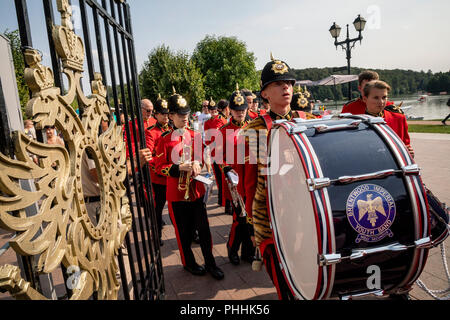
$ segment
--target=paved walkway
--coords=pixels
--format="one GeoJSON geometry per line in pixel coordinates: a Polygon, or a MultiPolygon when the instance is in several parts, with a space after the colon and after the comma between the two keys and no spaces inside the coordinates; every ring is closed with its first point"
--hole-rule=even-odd
{"type": "MultiPolygon", "coordinates": [[[[166,210],[163,217],[166,223],[163,230],[164,247],[162,247],[165,283],[166,287],[166,299],[171,300],[181,299],[188,300],[222,299],[229,300],[242,300],[253,299],[270,300],[277,299],[276,291],[264,268],[261,272],[252,271],[250,264],[244,263],[238,266],[234,266],[228,261],[226,247],[229,229],[232,221],[231,216],[225,215],[222,208],[217,206],[216,189],[214,195],[209,201],[208,212],[214,247],[214,253],[217,263],[225,271],[225,279],[218,281],[214,280],[210,275],[196,277],[183,270],[180,259],[174,231],[166,210]]],[[[443,201],[450,204],[450,135],[411,133],[412,144],[416,153],[416,161],[422,169],[423,182],[443,201]]],[[[439,247],[431,250],[425,269],[420,278],[429,288],[441,290],[447,288],[448,286],[439,247]]],[[[433,299],[416,285],[411,292],[412,298],[418,300],[428,300],[433,299]]],[[[194,245],[194,252],[199,263],[203,263],[203,259],[198,245],[194,245]]],[[[446,247],[450,249],[450,238],[446,240],[446,247]]],[[[450,264],[450,254],[447,254],[447,263],[450,264]]]]}
{"type": "MultiPolygon", "coordinates": [[[[166,223],[163,229],[164,246],[162,248],[166,294],[166,300],[206,300],[210,299],[233,300],[277,300],[277,295],[272,283],[264,269],[260,272],[253,271],[249,263],[243,263],[238,266],[231,265],[227,257],[226,244],[231,223],[232,217],[224,214],[223,209],[215,204],[217,200],[214,190],[214,196],[209,200],[208,211],[214,246],[214,253],[217,263],[225,271],[225,279],[216,282],[210,275],[195,277],[185,271],[182,267],[173,227],[165,210],[163,217],[166,223]]],[[[436,134],[410,133],[416,156],[416,161],[422,169],[423,182],[444,202],[450,204],[450,135],[436,134]]],[[[444,269],[439,248],[431,249],[425,269],[420,278],[429,288],[439,290],[445,289],[449,286],[444,269]]],[[[412,299],[423,300],[433,299],[415,284],[411,293],[412,299]]],[[[14,251],[10,250],[0,258],[0,264],[9,263],[15,259],[14,251]]],[[[54,279],[58,285],[56,291],[65,292],[61,275],[54,274],[54,279]]],[[[199,263],[203,263],[202,256],[198,245],[194,245],[194,252],[199,263]]],[[[0,231],[0,248],[11,235],[0,231]]],[[[0,294],[0,300],[12,298],[8,294],[0,294]]],[[[446,240],[446,248],[450,249],[450,238],[446,240]]],[[[450,254],[447,252],[447,262],[450,266],[450,254]]]]}

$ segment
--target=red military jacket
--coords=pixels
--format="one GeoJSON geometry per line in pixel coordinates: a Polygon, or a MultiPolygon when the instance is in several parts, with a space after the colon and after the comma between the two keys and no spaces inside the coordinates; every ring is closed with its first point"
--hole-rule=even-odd
{"type": "MultiPolygon", "coordinates": [[[[410,146],[410,137],[408,131],[408,126],[405,115],[399,112],[396,112],[385,109],[382,114],[382,116],[385,120],[387,125],[399,136],[406,146],[410,146]]],[[[355,115],[360,114],[365,114],[366,105],[360,98],[350,103],[345,105],[341,113],[351,113],[355,115]]],[[[388,101],[385,107],[394,106],[394,102],[388,101]]],[[[392,108],[390,108],[396,110],[396,107],[392,108]]]]}
{"type": "MultiPolygon", "coordinates": [[[[248,156],[248,150],[245,149],[245,136],[239,136],[239,130],[243,128],[248,124],[247,120],[241,123],[232,120],[220,129],[222,135],[223,141],[219,148],[221,149],[223,157],[223,162],[220,166],[223,172],[226,167],[230,167],[239,175],[239,182],[237,188],[239,193],[244,200],[245,198],[245,190],[244,186],[245,174],[245,161],[248,156]],[[230,153],[233,157],[231,160],[230,153]],[[232,149],[234,153],[231,154],[232,149]]],[[[222,175],[222,186],[223,184],[222,195],[225,200],[232,200],[232,198],[224,175],[222,175]]]]}
{"type": "MultiPolygon", "coordinates": [[[[342,110],[341,113],[350,113],[355,115],[360,114],[365,114],[366,108],[366,104],[362,99],[361,97],[359,98],[351,101],[344,105],[342,110]]],[[[387,101],[386,106],[392,105],[395,103],[391,101],[387,101]]]]}
{"type": "Polygon", "coordinates": [[[248,116],[252,119],[254,119],[258,117],[260,115],[256,112],[255,112],[248,110],[248,116]]]}
{"type": "MultiPolygon", "coordinates": [[[[133,156],[135,153],[135,144],[133,134],[133,122],[129,120],[129,128],[131,136],[131,141],[133,156]]],[[[151,117],[146,121],[144,121],[144,126],[143,124],[144,130],[156,124],[157,120],[155,118],[151,117]]],[[[128,159],[129,157],[129,151],[127,141],[128,139],[125,128],[125,124],[123,124],[122,128],[123,132],[126,149],[126,155],[128,159]]],[[[138,141],[139,144],[138,123],[138,119],[134,120],[134,124],[138,141]]]]}
{"type": "Polygon", "coordinates": [[[403,113],[392,112],[384,109],[384,113],[383,117],[385,120],[387,125],[399,136],[406,146],[410,146],[410,137],[408,131],[408,126],[407,122],[406,117],[403,113]]]}
{"type": "Polygon", "coordinates": [[[159,142],[156,147],[155,169],[156,173],[167,177],[167,190],[166,195],[167,201],[175,202],[182,201],[194,201],[202,197],[205,192],[204,183],[192,179],[186,180],[186,173],[179,172],[179,166],[183,150],[185,151],[186,159],[189,159],[189,152],[191,161],[198,161],[202,166],[203,162],[203,143],[201,134],[189,128],[182,130],[166,131],[161,137],[159,142]],[[187,185],[190,192],[188,192],[189,198],[185,200],[186,190],[187,185]],[[180,179],[181,174],[184,178],[180,179]]]}
{"type": "MultiPolygon", "coordinates": [[[[228,123],[227,119],[222,116],[220,114],[206,121],[204,125],[205,139],[205,145],[209,145],[215,141],[215,132],[210,132],[208,135],[207,131],[210,130],[218,130],[224,125],[228,123]]],[[[213,157],[215,157],[215,150],[216,149],[212,150],[211,155],[213,157]]]]}
{"type": "Polygon", "coordinates": [[[156,173],[155,168],[156,151],[156,147],[163,133],[174,130],[169,126],[163,126],[157,122],[154,126],[149,127],[145,132],[146,141],[146,145],[152,154],[152,159],[149,163],[151,178],[152,183],[163,185],[166,185],[166,177],[156,173]]]}
{"type": "Polygon", "coordinates": [[[204,130],[205,132],[210,129],[220,129],[223,125],[227,124],[227,119],[226,119],[221,115],[220,114],[207,120],[204,124],[204,130]]]}

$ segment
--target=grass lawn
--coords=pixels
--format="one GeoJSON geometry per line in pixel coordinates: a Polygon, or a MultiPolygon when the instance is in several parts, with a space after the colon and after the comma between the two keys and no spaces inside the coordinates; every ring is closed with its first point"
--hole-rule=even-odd
{"type": "Polygon", "coordinates": [[[443,125],[421,125],[412,124],[408,125],[408,132],[423,133],[437,133],[450,134],[450,125],[445,126],[443,125]]]}

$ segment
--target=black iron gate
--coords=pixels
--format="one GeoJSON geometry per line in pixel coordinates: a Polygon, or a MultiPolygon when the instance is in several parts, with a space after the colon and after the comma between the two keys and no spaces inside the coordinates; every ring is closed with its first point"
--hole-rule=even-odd
{"type": "MultiPolygon", "coordinates": [[[[150,300],[164,299],[165,294],[159,231],[157,226],[153,200],[152,193],[150,175],[146,164],[141,167],[138,149],[145,148],[145,134],[141,109],[136,60],[129,4],[122,0],[71,0],[70,4],[79,11],[80,21],[75,21],[82,30],[78,35],[83,38],[85,48],[87,69],[90,81],[95,80],[94,68],[99,67],[105,85],[108,89],[107,101],[111,111],[111,117],[115,117],[118,124],[124,125],[124,134],[132,139],[126,139],[132,173],[126,176],[125,184],[132,214],[132,229],[125,237],[126,253],[120,248],[118,259],[123,299],[150,300]],[[124,124],[121,119],[126,119],[124,124]]],[[[61,63],[56,52],[52,36],[52,28],[55,23],[55,0],[42,0],[49,49],[56,87],[64,91],[64,82],[61,63]]],[[[23,50],[33,47],[30,19],[26,0],[14,0],[23,50]]],[[[39,276],[33,272],[33,259],[27,257],[21,264],[23,268],[29,267],[24,274],[27,281],[31,282],[36,290],[40,291],[39,276]]],[[[67,276],[65,268],[61,265],[65,283],[67,276]]],[[[42,133],[38,135],[38,141],[43,142],[42,133]]],[[[80,105],[78,115],[82,116],[83,110],[80,105]]],[[[70,296],[70,291],[68,291],[66,296],[70,296]]],[[[1,125],[8,125],[4,121],[1,125]]],[[[3,128],[1,135],[5,132],[3,128]]]]}

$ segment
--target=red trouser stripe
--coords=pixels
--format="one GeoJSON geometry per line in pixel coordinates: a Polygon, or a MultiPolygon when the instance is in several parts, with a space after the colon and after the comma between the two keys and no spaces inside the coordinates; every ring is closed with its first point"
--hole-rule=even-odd
{"type": "Polygon", "coordinates": [[[173,212],[172,203],[171,201],[168,201],[168,208],[169,214],[171,218],[173,226],[174,226],[177,242],[183,266],[186,266],[186,264],[183,250],[176,221],[175,217],[173,212]]]}
{"type": "Polygon", "coordinates": [[[228,248],[230,248],[231,249],[235,240],[236,236],[236,229],[238,225],[239,224],[237,220],[234,219],[235,213],[233,215],[233,222],[230,231],[228,243],[227,242],[228,248]]]}

